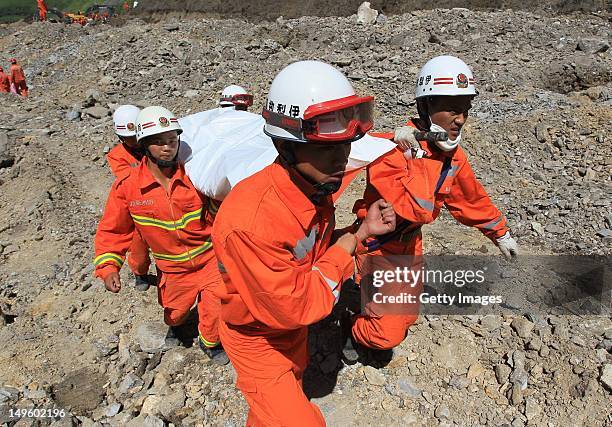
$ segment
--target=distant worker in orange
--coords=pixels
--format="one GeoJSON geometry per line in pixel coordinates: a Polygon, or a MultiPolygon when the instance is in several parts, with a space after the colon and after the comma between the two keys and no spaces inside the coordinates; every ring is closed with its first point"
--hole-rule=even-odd
{"type": "Polygon", "coordinates": [[[103,280],[107,290],[116,294],[121,288],[119,272],[137,230],[149,247],[160,275],[158,286],[158,301],[164,309],[164,321],[172,327],[181,325],[186,321],[193,306],[197,301],[199,321],[198,327],[200,348],[214,363],[225,364],[229,362],[219,339],[219,314],[221,306],[219,297],[223,286],[211,240],[212,217],[206,208],[208,199],[196,189],[186,174],[183,164],[178,160],[181,128],[176,117],[168,109],[158,106],[153,106],[141,110],[136,122],[137,139],[144,153],[144,157],[136,169],[116,180],[109,194],[103,216],[98,226],[95,241],[95,274],[103,280]]]}
{"type": "Polygon", "coordinates": [[[266,122],[264,132],[271,137],[279,155],[274,163],[239,183],[223,202],[215,220],[213,240],[226,290],[222,298],[220,333],[226,351],[237,373],[237,385],[250,407],[246,426],[325,426],[325,420],[319,408],[308,400],[302,389],[302,377],[308,362],[308,326],[328,316],[337,302],[342,283],[354,275],[354,252],[368,237],[393,231],[395,224],[395,215],[390,204],[381,199],[373,203],[361,225],[342,230],[336,230],[332,195],[340,189],[352,142],[362,138],[372,126],[373,97],[357,95],[346,77],[331,65],[317,61],[300,61],[285,67],[272,82],[263,114],[266,122]]]}
{"type": "Polygon", "coordinates": [[[126,12],[124,13],[128,13],[130,8],[128,3],[126,0],[123,4],[123,10],[126,12]]]}
{"type": "Polygon", "coordinates": [[[2,67],[0,65],[0,92],[4,92],[5,93],[10,92],[10,84],[11,84],[10,80],[9,75],[5,73],[2,67]]]}
{"type": "Polygon", "coordinates": [[[45,2],[45,0],[37,0],[37,1],[39,16],[40,21],[42,22],[46,21],[47,17],[47,6],[45,2]]]}
{"type": "MultiPolygon", "coordinates": [[[[115,177],[119,178],[128,174],[137,167],[138,167],[143,156],[143,152],[139,146],[136,137],[136,119],[141,110],[137,107],[132,105],[123,105],[118,107],[113,116],[113,125],[115,133],[120,141],[107,155],[107,161],[115,177]]],[[[139,232],[135,231],[129,251],[128,263],[131,270],[135,276],[135,289],[145,291],[149,288],[150,284],[148,273],[150,265],[149,251],[139,232]]]]}
{"type": "Polygon", "coordinates": [[[15,58],[10,59],[11,64],[9,76],[10,76],[10,80],[14,85],[17,93],[24,97],[28,97],[28,88],[26,82],[25,75],[21,66],[17,62],[15,58]]]}

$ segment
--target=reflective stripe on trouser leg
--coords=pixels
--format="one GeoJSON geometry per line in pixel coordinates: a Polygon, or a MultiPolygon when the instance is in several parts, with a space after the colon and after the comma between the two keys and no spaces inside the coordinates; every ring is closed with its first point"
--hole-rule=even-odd
{"type": "Polygon", "coordinates": [[[214,342],[206,340],[200,331],[198,331],[199,333],[199,339],[202,343],[205,346],[209,348],[215,347],[219,345],[220,343],[220,341],[216,341],[214,342]]]}
{"type": "Polygon", "coordinates": [[[199,286],[197,306],[198,312],[198,327],[200,338],[203,338],[202,343],[208,347],[213,347],[219,344],[219,318],[221,310],[221,302],[219,296],[223,291],[223,283],[218,268],[217,260],[214,258],[207,262],[198,275],[198,282],[199,286]]]}

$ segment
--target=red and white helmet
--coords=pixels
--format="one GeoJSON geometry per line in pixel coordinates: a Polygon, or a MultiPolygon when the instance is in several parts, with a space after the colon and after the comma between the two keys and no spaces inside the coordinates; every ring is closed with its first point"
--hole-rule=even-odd
{"type": "Polygon", "coordinates": [[[159,106],[152,106],[144,109],[138,115],[136,122],[136,130],[137,141],[152,135],[163,133],[170,131],[176,131],[179,135],[182,133],[182,129],[175,115],[166,108],[159,106]]]}
{"type": "Polygon", "coordinates": [[[113,125],[115,133],[119,136],[128,137],[136,136],[136,120],[141,109],[133,105],[122,105],[116,109],[113,115],[113,125]]]}
{"type": "Polygon", "coordinates": [[[458,58],[453,56],[439,56],[431,59],[421,68],[417,79],[415,95],[417,99],[423,97],[447,95],[445,96],[468,95],[476,95],[475,80],[472,72],[465,62],[458,58]]]}
{"type": "Polygon", "coordinates": [[[360,139],[373,127],[373,112],[374,98],[370,96],[358,96],[349,81],[339,70],[328,64],[318,61],[300,61],[291,64],[280,71],[272,82],[262,114],[266,122],[263,130],[269,137],[298,142],[343,143],[360,139]]]}
{"type": "Polygon", "coordinates": [[[246,89],[241,86],[237,85],[230,85],[223,89],[219,102],[219,106],[224,107],[238,106],[249,107],[253,105],[253,96],[246,91],[246,89]]]}

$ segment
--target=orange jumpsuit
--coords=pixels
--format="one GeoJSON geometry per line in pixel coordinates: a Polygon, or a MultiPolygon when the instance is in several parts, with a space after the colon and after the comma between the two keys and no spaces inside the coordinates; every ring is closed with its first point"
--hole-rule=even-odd
{"type": "Polygon", "coordinates": [[[169,184],[167,193],[148,170],[148,160],[145,156],[137,168],[116,180],[110,192],[103,216],[98,226],[95,241],[95,256],[96,276],[105,279],[110,273],[119,271],[132,241],[135,229],[139,232],[151,251],[161,276],[158,286],[158,300],[164,311],[165,322],[172,327],[183,323],[195,301],[198,300],[199,328],[200,338],[205,345],[212,347],[219,344],[218,321],[220,306],[219,295],[223,285],[219,272],[211,241],[212,220],[206,209],[206,198],[198,192],[186,175],[182,166],[177,169],[169,184]]]}
{"type": "Polygon", "coordinates": [[[126,13],[129,12],[129,5],[127,1],[125,3],[124,1],[123,8],[126,13]]]}
{"type": "MultiPolygon", "coordinates": [[[[374,249],[357,257],[357,268],[359,273],[368,256],[405,255],[422,255],[422,243],[421,226],[433,222],[444,206],[458,222],[475,227],[492,240],[502,236],[509,230],[504,216],[493,203],[476,177],[461,146],[450,152],[440,151],[433,143],[421,142],[422,147],[427,153],[427,158],[407,160],[402,151],[397,148],[385,154],[368,166],[363,208],[358,216],[363,216],[367,206],[382,197],[392,204],[398,217],[396,230],[402,230],[389,239],[376,249],[375,240],[368,242],[374,249]]],[[[408,328],[417,320],[417,314],[387,315],[377,317],[359,316],[355,318],[351,333],[356,341],[367,347],[378,349],[390,349],[400,344],[406,336],[408,328]]]]}
{"type": "Polygon", "coordinates": [[[44,0],[37,0],[39,15],[40,21],[46,21],[47,17],[47,7],[44,0]]]}
{"type": "MultiPolygon", "coordinates": [[[[122,143],[111,149],[107,155],[107,160],[113,174],[117,178],[130,173],[132,169],[138,166],[142,158],[142,154],[130,148],[126,145],[122,143]]],[[[137,229],[134,233],[134,237],[129,250],[128,264],[132,272],[136,275],[144,276],[149,272],[150,262],[148,247],[140,235],[137,229]]]]}
{"type": "Polygon", "coordinates": [[[28,93],[28,88],[26,84],[25,75],[21,66],[17,64],[12,64],[10,68],[10,78],[13,83],[14,84],[18,94],[22,95],[23,97],[27,97],[28,93]]]}
{"type": "Polygon", "coordinates": [[[341,284],[355,273],[353,257],[342,248],[330,245],[335,223],[333,203],[330,196],[320,205],[314,205],[305,194],[308,187],[304,180],[291,169],[287,170],[277,162],[239,183],[223,201],[214,224],[213,239],[227,293],[222,297],[221,322],[220,329],[223,345],[237,373],[237,385],[250,406],[247,426],[323,426],[326,422],[317,406],[309,402],[301,387],[302,376],[308,362],[307,339],[307,327],[329,315],[338,297],[341,284]]]}
{"type": "Polygon", "coordinates": [[[0,66],[0,92],[2,92],[6,93],[10,92],[10,81],[9,76],[5,73],[4,72],[2,68],[0,66]]]}

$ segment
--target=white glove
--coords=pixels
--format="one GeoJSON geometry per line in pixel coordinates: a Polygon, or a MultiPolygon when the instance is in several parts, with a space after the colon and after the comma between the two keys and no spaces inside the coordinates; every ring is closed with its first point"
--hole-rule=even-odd
{"type": "Polygon", "coordinates": [[[395,142],[404,153],[404,156],[409,159],[416,158],[421,158],[424,156],[425,152],[421,147],[420,143],[416,139],[414,134],[416,130],[412,127],[408,126],[404,126],[396,128],[394,138],[395,142]]]}
{"type": "Polygon", "coordinates": [[[511,236],[508,230],[503,236],[496,239],[497,245],[501,252],[507,260],[510,260],[518,255],[518,246],[516,241],[511,236]]]}

